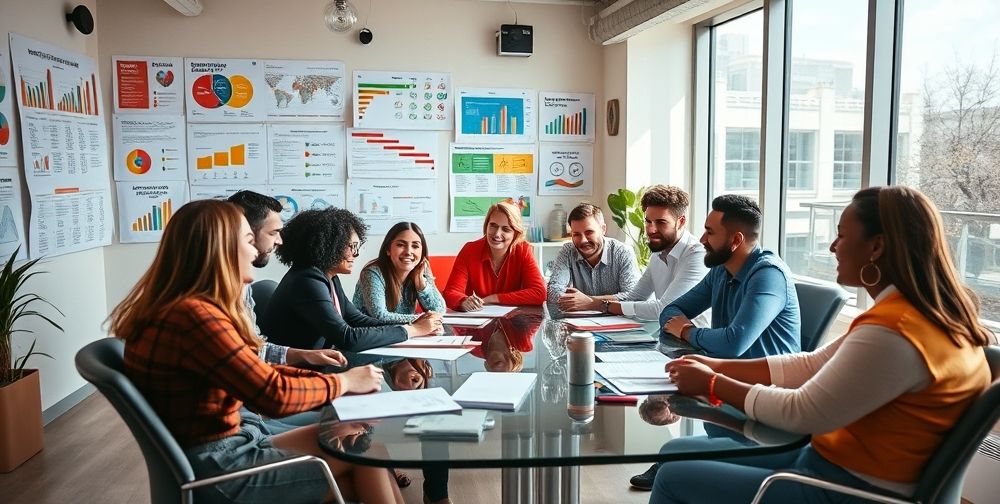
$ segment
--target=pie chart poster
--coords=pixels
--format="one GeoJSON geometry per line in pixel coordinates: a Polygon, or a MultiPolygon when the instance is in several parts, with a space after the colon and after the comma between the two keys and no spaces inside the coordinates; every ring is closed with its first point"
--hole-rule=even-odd
{"type": "Polygon", "coordinates": [[[566,195],[589,196],[593,195],[593,146],[577,144],[541,144],[539,148],[538,179],[538,196],[562,196],[566,195]]]}
{"type": "Polygon", "coordinates": [[[186,130],[183,116],[120,114],[115,114],[113,119],[114,157],[114,173],[116,181],[187,180],[186,130]]]}
{"type": "Polygon", "coordinates": [[[192,122],[263,122],[267,117],[267,87],[265,82],[263,65],[260,61],[245,59],[227,59],[185,58],[185,84],[187,88],[187,121],[192,122]]]}

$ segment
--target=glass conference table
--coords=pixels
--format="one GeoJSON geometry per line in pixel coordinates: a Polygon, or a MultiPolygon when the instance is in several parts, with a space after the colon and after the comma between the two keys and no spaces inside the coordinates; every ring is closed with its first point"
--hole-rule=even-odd
{"type": "MultiPolygon", "coordinates": [[[[570,411],[579,412],[575,398],[581,395],[569,385],[567,375],[566,338],[570,332],[564,322],[548,318],[541,309],[521,308],[480,328],[450,327],[448,333],[471,335],[481,346],[455,361],[427,361],[345,353],[353,366],[373,363],[386,369],[384,390],[443,386],[449,393],[456,391],[473,371],[515,371],[537,373],[534,389],[517,412],[489,411],[495,426],[486,431],[482,441],[431,441],[403,433],[406,418],[383,419],[373,422],[340,422],[331,406],[323,410],[318,439],[322,448],[335,457],[356,464],[392,468],[501,468],[501,497],[504,503],[577,503],[580,499],[579,466],[694,459],[715,459],[773,453],[799,448],[807,443],[809,437],[777,430],[749,420],[733,407],[714,408],[698,400],[678,395],[639,396],[637,404],[596,402],[592,421],[573,420],[570,411]],[[416,367],[434,376],[426,381],[414,377],[416,367]]],[[[681,342],[620,345],[597,343],[598,352],[657,348],[673,358],[693,350],[681,342]]],[[[658,330],[654,322],[644,328],[651,332],[658,330]]]]}

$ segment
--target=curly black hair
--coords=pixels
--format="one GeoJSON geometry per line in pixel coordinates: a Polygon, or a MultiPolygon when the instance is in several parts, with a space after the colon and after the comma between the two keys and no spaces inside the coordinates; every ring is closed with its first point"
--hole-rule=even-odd
{"type": "Polygon", "coordinates": [[[320,210],[306,210],[299,213],[286,223],[281,233],[283,243],[276,248],[276,256],[283,264],[293,267],[316,267],[323,271],[329,271],[335,264],[347,259],[351,230],[356,233],[361,243],[365,241],[367,227],[360,218],[348,210],[332,207],[320,210]]]}

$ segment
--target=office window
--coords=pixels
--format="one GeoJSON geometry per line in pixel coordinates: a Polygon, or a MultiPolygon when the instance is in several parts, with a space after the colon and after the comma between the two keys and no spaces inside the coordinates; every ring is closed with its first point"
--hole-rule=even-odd
{"type": "Polygon", "coordinates": [[[897,126],[894,182],[917,188],[935,202],[941,212],[955,264],[962,279],[981,298],[981,317],[988,321],[1000,321],[1000,159],[1000,44],[994,26],[984,20],[1000,19],[1000,2],[977,3],[975,8],[960,8],[932,0],[906,0],[904,7],[897,126]]]}
{"type": "Polygon", "coordinates": [[[760,138],[758,129],[748,129],[728,128],[726,132],[725,153],[725,191],[742,191],[749,190],[756,191],[759,185],[760,138]]]}
{"type": "Polygon", "coordinates": [[[861,188],[862,160],[862,132],[845,132],[837,131],[834,135],[833,178],[833,190],[856,190],[861,188]]]}
{"type": "Polygon", "coordinates": [[[787,189],[792,190],[806,190],[814,188],[815,152],[815,132],[794,131],[789,133],[788,155],[788,170],[787,189]]]}

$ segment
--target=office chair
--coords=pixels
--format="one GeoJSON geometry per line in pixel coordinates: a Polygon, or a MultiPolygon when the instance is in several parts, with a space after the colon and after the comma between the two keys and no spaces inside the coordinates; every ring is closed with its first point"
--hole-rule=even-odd
{"type": "Polygon", "coordinates": [[[75,362],[79,373],[105,396],[126,423],[140,447],[146,463],[150,482],[150,495],[152,504],[182,503],[186,504],[193,501],[193,491],[198,488],[277,469],[289,465],[310,463],[320,464],[337,504],[345,503],[328,464],[322,458],[306,455],[260,465],[203,479],[196,479],[193,469],[183,451],[157,414],[130,380],[125,376],[123,359],[124,343],[119,339],[105,338],[86,345],[76,355],[75,362]]]}
{"type": "Polygon", "coordinates": [[[889,493],[878,493],[859,489],[792,472],[783,471],[772,474],[763,481],[752,503],[757,504],[761,501],[767,489],[775,482],[784,480],[817,487],[827,490],[887,504],[958,504],[961,499],[961,492],[968,465],[980,444],[1000,417],[1000,347],[992,346],[984,348],[994,381],[967,410],[946,437],[923,469],[913,496],[909,498],[889,493]]]}
{"type": "Polygon", "coordinates": [[[816,349],[820,341],[848,299],[848,293],[835,284],[812,284],[796,282],[795,286],[801,315],[801,351],[810,352],[816,349]]]}
{"type": "Polygon", "coordinates": [[[263,279],[252,283],[250,287],[251,289],[251,295],[254,301],[254,310],[257,320],[262,319],[268,304],[274,292],[278,285],[276,281],[268,279],[263,279]]]}

